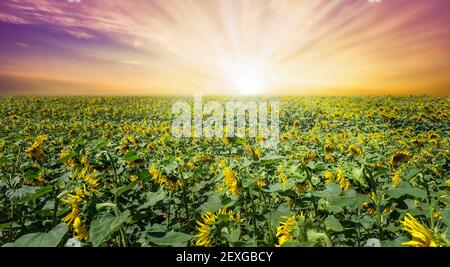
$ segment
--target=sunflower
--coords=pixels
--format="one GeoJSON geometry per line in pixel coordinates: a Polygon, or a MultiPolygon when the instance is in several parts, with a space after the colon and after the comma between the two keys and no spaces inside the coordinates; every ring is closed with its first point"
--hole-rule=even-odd
{"type": "Polygon", "coordinates": [[[228,222],[231,222],[239,224],[243,222],[242,221],[240,213],[235,213],[232,211],[227,211],[227,208],[225,207],[214,213],[215,212],[208,211],[201,216],[201,220],[197,221],[198,226],[197,227],[198,232],[197,237],[196,246],[207,247],[211,247],[213,244],[214,233],[218,232],[216,227],[215,227],[218,220],[220,216],[227,215],[228,217],[228,222]]]}
{"type": "Polygon", "coordinates": [[[169,189],[174,190],[178,188],[183,186],[182,182],[179,180],[173,177],[168,177],[161,173],[158,169],[156,165],[157,164],[152,164],[149,170],[150,175],[152,176],[152,180],[156,182],[162,186],[167,186],[169,189]]]}
{"type": "Polygon", "coordinates": [[[392,155],[390,159],[390,163],[391,165],[394,169],[398,167],[401,162],[403,162],[407,161],[410,157],[410,153],[407,151],[403,150],[401,151],[397,151],[392,155]]]}
{"type": "Polygon", "coordinates": [[[139,176],[135,175],[130,175],[129,178],[131,182],[134,182],[139,180],[139,176]]]}
{"type": "Polygon", "coordinates": [[[187,164],[187,167],[192,170],[195,168],[195,164],[191,161],[190,160],[187,164]]]}
{"type": "Polygon", "coordinates": [[[258,187],[263,188],[267,187],[267,181],[262,179],[259,179],[257,182],[258,187]]]}
{"type": "Polygon", "coordinates": [[[429,143],[434,146],[437,146],[438,145],[438,141],[436,139],[433,139],[429,140],[429,143]]]}
{"type": "Polygon", "coordinates": [[[212,227],[216,221],[217,219],[217,215],[209,211],[202,215],[201,221],[197,221],[199,234],[197,235],[198,239],[195,246],[211,247],[212,245],[212,239],[211,241],[212,233],[212,227]]]}
{"type": "Polygon", "coordinates": [[[423,139],[417,138],[413,138],[415,139],[411,139],[411,144],[416,145],[414,146],[421,147],[424,143],[425,141],[423,139]]]}
{"type": "Polygon", "coordinates": [[[73,223],[74,221],[78,216],[80,209],[78,205],[78,204],[81,199],[81,198],[75,195],[69,195],[69,200],[63,200],[63,202],[65,202],[71,205],[71,212],[62,219],[62,221],[67,223],[69,225],[73,223]]]}
{"type": "Polygon", "coordinates": [[[338,182],[341,189],[345,189],[344,190],[349,188],[350,184],[347,180],[344,174],[344,172],[342,168],[339,168],[337,173],[336,180],[338,182]]]}
{"type": "Polygon", "coordinates": [[[295,189],[295,190],[297,193],[301,193],[305,191],[309,188],[309,184],[306,182],[302,182],[304,183],[297,183],[295,189]]]}
{"type": "Polygon", "coordinates": [[[399,170],[397,170],[393,172],[393,175],[391,180],[391,184],[393,187],[397,187],[398,183],[400,182],[401,176],[400,177],[401,173],[399,170]]]}
{"type": "Polygon", "coordinates": [[[81,158],[80,162],[82,166],[83,165],[85,168],[89,168],[90,166],[89,159],[87,155],[83,155],[81,158]]]}
{"type": "Polygon", "coordinates": [[[235,195],[238,196],[240,195],[240,191],[238,185],[238,181],[230,167],[225,167],[223,170],[224,177],[224,181],[225,185],[230,192],[235,195]]]}
{"type": "Polygon", "coordinates": [[[88,241],[89,239],[89,232],[85,225],[81,220],[79,217],[76,217],[73,223],[73,229],[74,237],[79,240],[82,241],[88,241]]]}
{"type": "Polygon", "coordinates": [[[293,230],[294,226],[298,223],[295,216],[282,216],[282,218],[286,220],[282,222],[281,222],[279,227],[278,225],[276,235],[277,240],[277,244],[275,244],[276,247],[280,247],[284,245],[286,242],[294,239],[293,234],[293,230]]]}
{"type": "Polygon", "coordinates": [[[97,173],[95,169],[93,170],[91,170],[91,168],[88,168],[86,167],[82,169],[78,176],[78,178],[84,181],[89,187],[91,192],[95,192],[96,191],[101,187],[100,180],[101,179],[96,179],[97,173]]]}
{"type": "Polygon", "coordinates": [[[81,198],[85,198],[89,194],[86,189],[86,187],[84,184],[83,187],[77,187],[75,190],[75,196],[76,196],[81,199],[81,198]]]}
{"type": "Polygon", "coordinates": [[[282,183],[285,188],[287,181],[287,179],[288,179],[284,172],[284,167],[281,163],[276,171],[277,174],[281,183],[282,183]]]}
{"type": "Polygon", "coordinates": [[[432,139],[436,139],[440,137],[439,136],[437,133],[433,132],[431,132],[428,137],[430,140],[432,139]]]}
{"type": "Polygon", "coordinates": [[[69,155],[70,156],[72,152],[69,147],[68,149],[62,150],[59,154],[60,159],[64,159],[64,165],[70,169],[74,169],[77,165],[73,159],[68,159],[69,155]]]}
{"type": "Polygon", "coordinates": [[[326,153],[330,153],[333,152],[335,148],[331,143],[327,142],[327,144],[326,142],[324,146],[324,150],[326,153]]]}
{"type": "Polygon", "coordinates": [[[427,157],[429,158],[433,158],[434,156],[431,152],[425,149],[422,149],[421,152],[422,153],[427,157]]]}
{"type": "Polygon", "coordinates": [[[324,174],[325,183],[327,183],[328,184],[333,182],[334,175],[333,172],[329,171],[325,171],[324,174]]]}
{"type": "Polygon", "coordinates": [[[329,153],[328,152],[325,156],[325,160],[329,162],[334,163],[336,161],[333,155],[329,153]]]}
{"type": "Polygon", "coordinates": [[[252,150],[251,146],[247,145],[245,147],[245,152],[248,156],[253,157],[255,157],[255,153],[253,149],[252,150]]]}
{"type": "Polygon", "coordinates": [[[402,245],[416,247],[438,247],[438,245],[434,239],[432,232],[426,227],[418,222],[411,214],[407,213],[403,221],[401,221],[404,227],[403,230],[407,231],[412,237],[412,240],[407,242],[402,243],[402,245]]]}
{"type": "Polygon", "coordinates": [[[39,173],[36,178],[32,179],[24,178],[22,183],[26,185],[37,186],[43,185],[49,182],[45,179],[45,178],[42,173],[39,173]]]}
{"type": "Polygon", "coordinates": [[[257,149],[254,149],[255,157],[257,158],[261,158],[262,157],[262,153],[260,149],[259,148],[255,148],[257,149]]]}
{"type": "Polygon", "coordinates": [[[38,159],[42,158],[45,154],[44,149],[44,143],[48,140],[48,136],[44,135],[41,135],[37,137],[34,142],[26,151],[27,155],[31,158],[34,159],[38,159]]]}
{"type": "Polygon", "coordinates": [[[223,142],[226,146],[230,144],[229,134],[230,130],[228,126],[224,126],[224,135],[222,139],[223,142]]]}
{"type": "Polygon", "coordinates": [[[69,194],[69,200],[63,200],[63,202],[70,204],[72,209],[70,213],[63,218],[62,221],[67,223],[68,225],[73,227],[73,232],[75,238],[81,241],[88,241],[89,237],[88,231],[85,226],[85,224],[81,222],[79,215],[80,209],[78,204],[86,194],[86,191],[83,191],[80,187],[75,190],[76,195],[69,194]]]}
{"type": "Polygon", "coordinates": [[[360,147],[356,146],[358,145],[351,144],[348,149],[348,151],[352,156],[356,156],[363,157],[364,155],[364,154],[360,147]]]}
{"type": "Polygon", "coordinates": [[[314,151],[309,151],[302,155],[302,156],[301,160],[303,164],[307,164],[309,162],[316,159],[316,155],[314,151]]]}
{"type": "Polygon", "coordinates": [[[385,165],[381,162],[378,161],[378,162],[373,163],[372,166],[376,169],[383,169],[385,165]]]}
{"type": "Polygon", "coordinates": [[[441,177],[442,175],[442,173],[441,173],[436,165],[434,165],[431,167],[431,171],[438,177],[441,177]]]}
{"type": "Polygon", "coordinates": [[[450,187],[450,179],[448,179],[445,181],[445,185],[448,187],[450,187]]]}
{"type": "Polygon", "coordinates": [[[363,204],[362,204],[365,209],[366,209],[368,214],[371,215],[375,214],[376,213],[374,204],[372,203],[370,203],[366,201],[367,202],[363,202],[363,204]]]}

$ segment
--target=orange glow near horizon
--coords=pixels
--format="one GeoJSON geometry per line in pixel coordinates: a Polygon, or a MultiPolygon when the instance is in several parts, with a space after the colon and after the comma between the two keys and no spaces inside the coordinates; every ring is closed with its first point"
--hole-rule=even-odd
{"type": "Polygon", "coordinates": [[[450,91],[450,41],[449,0],[426,1],[414,0],[384,1],[372,4],[364,0],[339,0],[335,1],[315,0],[262,0],[126,1],[110,1],[96,0],[73,3],[41,0],[29,1],[5,0],[0,5],[0,37],[7,42],[1,45],[0,94],[134,94],[185,95],[197,93],[225,95],[232,94],[250,95],[257,94],[301,95],[342,94],[358,95],[383,94],[424,94],[447,95],[450,91]]]}

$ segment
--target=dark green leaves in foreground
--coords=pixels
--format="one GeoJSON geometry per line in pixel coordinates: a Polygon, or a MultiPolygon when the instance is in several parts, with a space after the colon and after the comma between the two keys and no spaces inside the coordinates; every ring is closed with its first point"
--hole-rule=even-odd
{"type": "Polygon", "coordinates": [[[332,230],[336,232],[340,232],[344,230],[343,226],[341,224],[334,215],[329,215],[325,220],[325,225],[331,229],[332,230]]]}
{"type": "Polygon", "coordinates": [[[62,239],[68,231],[68,227],[65,223],[61,223],[47,233],[35,233],[27,234],[23,236],[18,239],[13,243],[8,243],[2,246],[4,247],[54,247],[58,246],[62,239]]]}
{"type": "Polygon", "coordinates": [[[93,247],[97,247],[101,245],[103,241],[107,240],[108,237],[116,231],[117,231],[120,226],[128,219],[130,215],[130,211],[126,210],[121,215],[117,216],[110,217],[104,218],[99,218],[92,221],[90,229],[90,236],[93,247]]]}
{"type": "Polygon", "coordinates": [[[184,233],[171,231],[166,233],[163,237],[155,237],[151,236],[149,240],[153,243],[159,246],[168,246],[179,247],[183,247],[187,246],[188,242],[193,239],[193,236],[184,233]]]}
{"type": "Polygon", "coordinates": [[[38,191],[32,194],[24,196],[24,197],[18,200],[16,204],[22,204],[27,202],[38,198],[49,193],[53,190],[53,186],[52,185],[48,185],[39,189],[38,191]]]}

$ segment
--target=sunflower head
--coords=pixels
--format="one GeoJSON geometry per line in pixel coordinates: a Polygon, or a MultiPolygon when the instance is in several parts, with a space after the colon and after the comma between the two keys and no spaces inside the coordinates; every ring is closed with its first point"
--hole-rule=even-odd
{"type": "Polygon", "coordinates": [[[284,216],[281,218],[285,220],[279,224],[281,225],[277,227],[276,236],[277,240],[277,244],[275,244],[276,247],[280,247],[284,245],[287,241],[293,240],[294,238],[293,234],[294,228],[297,224],[297,220],[295,216],[284,216]]]}
{"type": "Polygon", "coordinates": [[[44,144],[48,139],[49,138],[45,135],[41,135],[37,137],[34,142],[26,151],[27,154],[30,158],[35,159],[39,159],[45,156],[44,148],[44,144]]]}
{"type": "Polygon", "coordinates": [[[390,161],[391,165],[394,169],[398,167],[401,162],[405,162],[406,161],[410,158],[410,153],[407,151],[403,150],[401,151],[396,151],[391,157],[390,161]]]}
{"type": "Polygon", "coordinates": [[[392,175],[393,175],[391,179],[391,184],[394,188],[395,187],[399,184],[401,177],[401,172],[399,170],[395,170],[392,175]]]}
{"type": "Polygon", "coordinates": [[[412,236],[412,240],[402,243],[402,245],[416,247],[435,247],[439,246],[435,240],[433,234],[427,227],[423,225],[415,218],[411,214],[407,213],[403,220],[401,222],[403,226],[403,230],[408,232],[412,236]]]}
{"type": "Polygon", "coordinates": [[[332,183],[333,181],[334,176],[333,172],[329,171],[325,171],[323,175],[324,175],[325,183],[332,183]]]}
{"type": "Polygon", "coordinates": [[[197,237],[196,246],[205,247],[211,247],[215,245],[221,245],[223,239],[219,237],[223,234],[221,232],[224,227],[230,228],[241,224],[243,220],[239,212],[228,211],[226,207],[216,212],[208,211],[201,215],[201,219],[197,223],[197,228],[198,232],[197,237]]]}
{"type": "Polygon", "coordinates": [[[348,189],[350,187],[350,183],[349,182],[345,176],[344,171],[342,168],[339,168],[336,176],[336,180],[339,184],[340,188],[346,190],[344,189],[348,189]]]}
{"type": "Polygon", "coordinates": [[[334,151],[335,147],[329,142],[328,142],[327,143],[326,142],[324,146],[324,150],[326,153],[330,153],[334,151]]]}
{"type": "Polygon", "coordinates": [[[348,151],[351,155],[357,157],[355,156],[363,157],[364,155],[364,154],[361,148],[358,146],[354,144],[351,144],[348,149],[348,151]]]}
{"type": "Polygon", "coordinates": [[[235,176],[233,170],[229,167],[225,167],[223,170],[224,177],[224,181],[225,185],[229,191],[230,192],[235,195],[238,196],[240,195],[240,192],[237,178],[235,176]]]}

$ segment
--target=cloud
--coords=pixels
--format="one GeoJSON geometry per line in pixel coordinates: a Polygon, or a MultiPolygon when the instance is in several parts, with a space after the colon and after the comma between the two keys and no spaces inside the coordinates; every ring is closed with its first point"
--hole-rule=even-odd
{"type": "Polygon", "coordinates": [[[138,67],[151,67],[153,75],[148,78],[150,82],[173,86],[174,81],[180,81],[175,85],[197,88],[224,88],[240,63],[247,61],[259,64],[269,75],[267,82],[271,88],[288,88],[315,86],[330,86],[355,87],[369,84],[378,87],[404,86],[410,88],[420,85],[447,83],[449,78],[444,75],[450,68],[448,46],[450,39],[450,28],[447,16],[448,0],[421,1],[413,0],[383,1],[375,6],[367,1],[289,0],[232,1],[206,0],[181,1],[177,0],[146,0],[122,1],[94,0],[71,3],[64,1],[36,0],[3,0],[0,4],[8,13],[0,13],[0,21],[19,24],[32,24],[53,28],[82,40],[97,40],[100,35],[133,50],[151,55],[151,60],[141,59],[135,60],[128,49],[105,51],[101,57],[111,59],[113,63],[138,67]],[[429,75],[428,69],[439,69],[434,75],[429,75]]]}
{"type": "Polygon", "coordinates": [[[16,44],[16,45],[24,48],[28,48],[31,46],[29,44],[25,43],[18,42],[14,44],[16,44]]]}
{"type": "Polygon", "coordinates": [[[65,32],[66,32],[75,37],[80,39],[84,39],[88,40],[91,39],[95,39],[96,37],[94,35],[82,30],[66,29],[65,28],[65,32]]]}
{"type": "Polygon", "coordinates": [[[13,24],[27,24],[31,23],[27,21],[27,20],[17,16],[5,14],[4,13],[0,13],[0,21],[13,24]]]}

